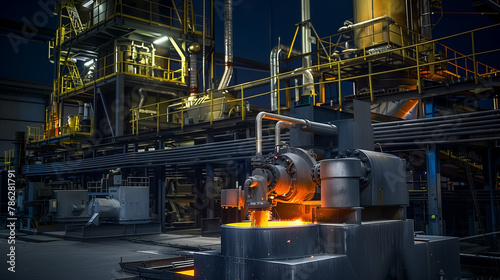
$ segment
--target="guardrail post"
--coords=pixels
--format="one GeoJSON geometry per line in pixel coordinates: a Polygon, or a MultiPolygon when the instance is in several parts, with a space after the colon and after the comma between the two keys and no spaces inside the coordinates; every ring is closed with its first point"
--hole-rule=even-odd
{"type": "Polygon", "coordinates": [[[159,133],[160,127],[160,107],[159,103],[156,104],[157,122],[157,133],[159,133]]]}
{"type": "Polygon", "coordinates": [[[243,85],[241,85],[241,113],[242,111],[241,116],[243,121],[245,117],[245,113],[244,98],[243,85]]]}
{"type": "Polygon", "coordinates": [[[418,44],[415,48],[416,52],[416,60],[417,66],[416,64],[417,70],[417,86],[419,94],[421,94],[421,81],[419,65],[420,63],[419,59],[419,55],[418,44]]]}
{"type": "Polygon", "coordinates": [[[210,124],[214,123],[213,122],[213,91],[211,91],[210,94],[210,124]]]}
{"type": "Polygon", "coordinates": [[[338,94],[339,106],[342,106],[342,102],[341,89],[341,72],[340,61],[337,62],[338,79],[338,94]]]}

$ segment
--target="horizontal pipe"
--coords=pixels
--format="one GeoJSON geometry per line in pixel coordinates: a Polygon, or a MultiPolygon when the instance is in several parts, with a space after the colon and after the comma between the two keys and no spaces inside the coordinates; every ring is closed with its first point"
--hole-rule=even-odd
{"type": "MultiPolygon", "coordinates": [[[[440,127],[435,128],[430,130],[426,133],[421,131],[425,128],[423,128],[419,131],[403,133],[382,133],[374,134],[374,137],[381,140],[386,138],[390,138],[392,136],[396,136],[402,138],[421,138],[430,135],[435,135],[438,131],[439,135],[442,135],[457,132],[464,132],[471,133],[468,131],[464,131],[467,127],[459,126],[455,128],[446,128],[444,129],[440,127]]],[[[478,126],[468,127],[467,128],[471,129],[475,129],[475,131],[485,130],[486,131],[497,128],[500,128],[500,123],[494,121],[493,124],[485,125],[478,126]]]]}
{"type": "Polygon", "coordinates": [[[450,144],[461,143],[478,142],[487,141],[498,140],[498,136],[494,136],[496,137],[473,138],[469,139],[451,140],[439,140],[430,142],[428,141],[417,141],[409,142],[387,143],[383,143],[384,148],[387,147],[409,146],[424,146],[428,144],[450,144]]]}
{"type": "Polygon", "coordinates": [[[267,119],[286,122],[288,123],[302,126],[301,129],[307,132],[312,132],[312,133],[328,135],[333,136],[337,135],[337,127],[333,125],[329,124],[325,124],[314,122],[308,120],[295,118],[266,112],[260,112],[256,118],[256,155],[262,155],[262,120],[267,119]]]}
{"type": "Polygon", "coordinates": [[[387,16],[382,16],[358,23],[348,25],[340,27],[338,30],[338,32],[343,32],[348,31],[359,28],[371,25],[378,23],[378,22],[387,21],[392,24],[394,21],[391,17],[387,16]]]}
{"type": "Polygon", "coordinates": [[[482,134],[499,133],[500,129],[480,129],[482,130],[464,131],[452,133],[444,133],[435,136],[431,133],[430,135],[425,134],[423,135],[413,135],[416,137],[406,136],[408,137],[403,137],[381,138],[375,138],[376,143],[377,142],[390,141],[394,141],[405,140],[409,138],[414,139],[422,138],[426,138],[430,139],[427,141],[433,141],[432,138],[439,139],[446,137],[454,136],[469,135],[482,134]]]}
{"type": "MultiPolygon", "coordinates": [[[[27,165],[23,166],[22,174],[35,175],[59,173],[79,171],[82,172],[87,172],[95,170],[106,170],[114,166],[120,165],[122,168],[135,166],[139,164],[158,165],[166,165],[170,164],[183,165],[191,165],[196,157],[196,163],[204,162],[221,161],[230,159],[235,160],[245,159],[254,153],[254,148],[250,145],[253,139],[248,139],[234,140],[227,142],[218,142],[205,144],[194,146],[178,147],[170,149],[165,149],[146,152],[139,152],[123,153],[106,156],[87,159],[54,163],[50,165],[27,165]],[[224,153],[229,157],[223,158],[219,157],[224,153]]],[[[266,151],[272,151],[274,147],[274,137],[266,136],[264,139],[264,147],[266,151]]]]}
{"type": "Polygon", "coordinates": [[[498,123],[500,118],[492,118],[492,116],[486,116],[473,119],[462,120],[458,122],[442,121],[435,123],[420,123],[414,124],[407,126],[397,126],[396,128],[388,127],[384,128],[386,129],[381,129],[377,127],[374,127],[374,134],[388,134],[409,132],[412,131],[421,132],[423,128],[431,127],[432,128],[438,128],[435,126],[439,125],[439,130],[448,127],[452,127],[457,126],[464,127],[480,125],[485,124],[494,124],[498,123]]]}
{"type": "Polygon", "coordinates": [[[395,126],[400,124],[403,125],[407,125],[418,122],[431,122],[449,119],[468,119],[472,117],[486,115],[496,115],[500,114],[500,110],[487,110],[489,111],[484,111],[468,113],[459,114],[444,116],[435,117],[427,119],[418,119],[399,121],[380,123],[378,123],[374,124],[374,127],[395,126]]]}

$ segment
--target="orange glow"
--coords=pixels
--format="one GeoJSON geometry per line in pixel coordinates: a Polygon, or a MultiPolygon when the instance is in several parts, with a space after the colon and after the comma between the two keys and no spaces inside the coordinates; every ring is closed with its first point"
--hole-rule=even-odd
{"type": "Polygon", "coordinates": [[[195,275],[194,270],[193,268],[192,270],[176,271],[177,274],[187,275],[189,276],[193,276],[195,275]]]}
{"type": "Polygon", "coordinates": [[[269,211],[252,211],[251,214],[251,226],[254,227],[267,227],[268,225],[269,215],[269,211]]]}
{"type": "MultiPolygon", "coordinates": [[[[300,220],[297,220],[293,221],[268,221],[268,223],[267,227],[279,227],[296,226],[312,224],[311,222],[305,222],[300,220]]],[[[251,227],[251,223],[249,222],[241,222],[237,223],[233,223],[227,224],[227,226],[238,227],[251,227]]]]}

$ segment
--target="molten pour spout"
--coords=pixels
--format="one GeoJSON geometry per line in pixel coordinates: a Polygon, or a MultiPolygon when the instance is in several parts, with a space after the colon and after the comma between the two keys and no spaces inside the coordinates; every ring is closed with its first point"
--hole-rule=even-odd
{"type": "Polygon", "coordinates": [[[269,211],[265,210],[256,210],[251,212],[251,227],[268,227],[269,211]]]}

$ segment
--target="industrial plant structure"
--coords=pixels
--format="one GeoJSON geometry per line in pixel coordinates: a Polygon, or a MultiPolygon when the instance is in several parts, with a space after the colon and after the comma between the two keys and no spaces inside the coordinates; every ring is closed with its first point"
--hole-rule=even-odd
{"type": "MultiPolygon", "coordinates": [[[[321,8],[319,3],[300,0],[301,9],[292,42],[280,42],[269,51],[268,77],[241,83],[234,82],[234,68],[262,69],[262,65],[233,55],[233,19],[233,0],[224,0],[223,30],[215,30],[216,1],[116,0],[69,0],[55,3],[58,27],[48,46],[48,58],[55,66],[53,87],[45,90],[45,109],[42,124],[9,131],[15,139],[13,148],[5,146],[0,197],[2,216],[7,220],[9,169],[16,173],[15,213],[20,231],[36,234],[63,230],[66,237],[82,239],[161,233],[173,228],[199,227],[203,234],[221,233],[221,250],[196,253],[182,260],[184,267],[143,271],[144,275],[169,279],[269,279],[288,275],[290,280],[303,274],[320,279],[398,279],[460,279],[460,264],[475,263],[500,248],[495,236],[499,214],[500,138],[500,112],[498,105],[500,82],[500,48],[479,43],[499,32],[500,23],[438,38],[431,31],[443,15],[443,1],[419,0],[353,0],[353,19],[346,18],[343,26],[331,26],[331,34],[318,34],[310,11],[321,8]],[[460,251],[459,236],[485,250],[473,256],[460,251]],[[224,55],[215,53],[215,35],[223,37],[224,55]]],[[[500,11],[499,1],[475,0],[475,8],[495,18],[500,11]]],[[[18,86],[3,84],[5,91],[15,97],[18,86]]]]}

